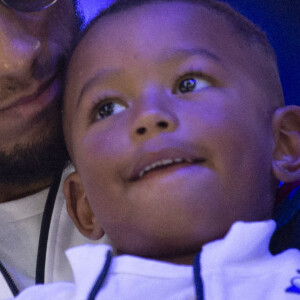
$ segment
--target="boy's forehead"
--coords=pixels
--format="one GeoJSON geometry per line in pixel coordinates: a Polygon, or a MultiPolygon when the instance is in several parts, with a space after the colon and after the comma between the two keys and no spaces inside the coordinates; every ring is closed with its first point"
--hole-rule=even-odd
{"type": "Polygon", "coordinates": [[[236,60],[245,50],[241,51],[242,39],[232,28],[228,21],[221,15],[200,5],[199,5],[179,1],[170,3],[165,2],[148,4],[104,17],[96,22],[94,26],[90,29],[87,35],[81,42],[76,52],[84,60],[84,55],[87,59],[90,53],[94,53],[93,44],[98,44],[99,56],[102,57],[101,62],[101,66],[112,64],[118,65],[120,63],[124,62],[124,57],[129,56],[128,58],[138,59],[146,56],[153,59],[162,60],[177,49],[189,49],[200,48],[210,54],[220,58],[228,56],[235,56],[236,60]]]}

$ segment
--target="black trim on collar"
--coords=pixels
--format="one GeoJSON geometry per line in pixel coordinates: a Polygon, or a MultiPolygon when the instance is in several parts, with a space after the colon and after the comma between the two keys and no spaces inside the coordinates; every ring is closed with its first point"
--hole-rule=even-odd
{"type": "Polygon", "coordinates": [[[204,289],[203,282],[201,276],[200,258],[201,252],[200,252],[195,256],[193,268],[194,274],[194,279],[196,292],[197,300],[204,300],[204,289]]]}
{"type": "Polygon", "coordinates": [[[95,283],[89,295],[88,300],[94,300],[100,290],[103,285],[110,267],[112,259],[112,251],[108,250],[106,254],[106,260],[104,266],[95,283]]]}

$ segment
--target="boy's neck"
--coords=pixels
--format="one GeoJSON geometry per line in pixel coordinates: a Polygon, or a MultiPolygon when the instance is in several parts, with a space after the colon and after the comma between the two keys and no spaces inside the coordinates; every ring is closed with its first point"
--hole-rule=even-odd
{"type": "Polygon", "coordinates": [[[195,253],[191,255],[185,255],[173,257],[162,258],[158,258],[158,260],[170,263],[172,263],[180,265],[193,265],[194,261],[194,259],[197,253],[195,253]]]}
{"type": "MultiPolygon", "coordinates": [[[[180,255],[176,256],[166,257],[143,257],[141,258],[149,259],[153,259],[164,262],[176,264],[181,265],[193,265],[194,261],[194,259],[197,253],[193,253],[193,254],[180,255]]],[[[117,250],[116,255],[126,255],[126,253],[123,253],[117,250]]]]}

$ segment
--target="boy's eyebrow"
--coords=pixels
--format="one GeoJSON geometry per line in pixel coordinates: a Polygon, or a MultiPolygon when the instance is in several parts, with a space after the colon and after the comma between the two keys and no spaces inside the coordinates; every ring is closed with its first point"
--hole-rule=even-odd
{"type": "Polygon", "coordinates": [[[105,77],[110,75],[119,74],[120,72],[120,70],[116,69],[101,69],[84,84],[82,89],[76,102],[76,109],[79,107],[84,95],[89,89],[95,85],[105,77]]]}
{"type": "Polygon", "coordinates": [[[161,61],[167,60],[175,58],[179,56],[191,56],[195,55],[204,56],[215,61],[220,62],[221,62],[221,58],[207,49],[200,47],[195,47],[191,48],[171,48],[166,50],[159,58],[160,62],[161,61]]]}

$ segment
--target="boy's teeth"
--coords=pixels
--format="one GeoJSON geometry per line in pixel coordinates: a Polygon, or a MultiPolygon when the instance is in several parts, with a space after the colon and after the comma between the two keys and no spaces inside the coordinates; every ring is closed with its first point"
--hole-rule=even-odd
{"type": "Polygon", "coordinates": [[[151,169],[155,168],[160,165],[160,162],[156,162],[152,164],[151,165],[151,169]]]}
{"type": "Polygon", "coordinates": [[[164,159],[166,160],[162,160],[161,163],[163,165],[167,165],[172,163],[176,160],[168,159],[164,159]]]}
{"type": "Polygon", "coordinates": [[[178,163],[183,161],[184,160],[180,158],[176,158],[175,160],[174,158],[174,162],[178,163]]]}
{"type": "Polygon", "coordinates": [[[153,165],[149,165],[151,166],[146,166],[144,170],[144,171],[148,172],[149,171],[153,168],[153,165]]]}
{"type": "Polygon", "coordinates": [[[190,163],[194,162],[190,159],[187,159],[177,158],[175,159],[164,159],[160,161],[155,162],[150,165],[146,166],[139,174],[139,178],[141,178],[143,175],[151,170],[161,166],[165,166],[170,165],[174,163],[179,163],[185,161],[190,163]]]}

